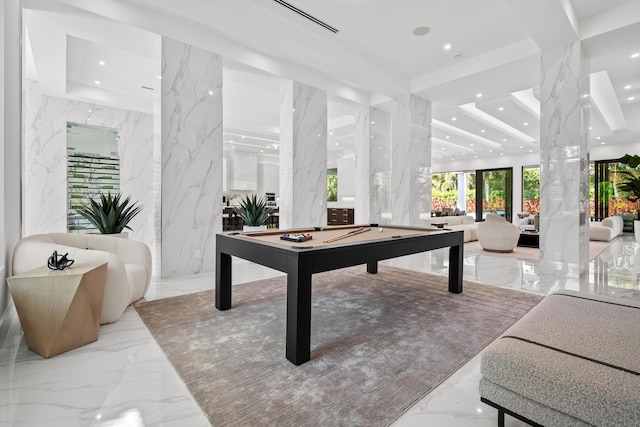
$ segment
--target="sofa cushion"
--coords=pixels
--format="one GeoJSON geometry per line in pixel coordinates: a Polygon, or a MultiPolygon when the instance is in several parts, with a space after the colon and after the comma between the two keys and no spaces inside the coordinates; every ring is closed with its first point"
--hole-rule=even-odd
{"type": "Polygon", "coordinates": [[[474,224],[475,222],[475,221],[473,217],[468,215],[464,215],[459,217],[461,221],[462,224],[474,224]]]}
{"type": "MultiPolygon", "coordinates": [[[[632,426],[640,417],[639,397],[640,393],[640,360],[637,356],[640,340],[637,326],[640,321],[640,306],[611,298],[584,297],[574,293],[570,295],[550,295],[483,352],[481,362],[482,381],[481,396],[497,400],[508,393],[487,394],[501,388],[554,410],[594,425],[632,426]]],[[[497,402],[493,401],[511,409],[508,402],[497,402]]]]}
{"type": "Polygon", "coordinates": [[[462,222],[461,216],[450,216],[448,217],[444,217],[447,223],[447,225],[460,225],[462,222]]]}

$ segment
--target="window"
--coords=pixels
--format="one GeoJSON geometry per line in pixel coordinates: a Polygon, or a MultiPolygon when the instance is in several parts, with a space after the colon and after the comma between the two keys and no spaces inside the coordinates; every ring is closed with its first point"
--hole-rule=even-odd
{"type": "Polygon", "coordinates": [[[540,209],[540,168],[536,166],[537,167],[522,167],[522,212],[533,214],[539,213],[540,209]]]}
{"type": "Polygon", "coordinates": [[[485,218],[487,214],[492,213],[505,217],[507,221],[511,221],[512,212],[512,168],[505,168],[503,169],[498,169],[477,171],[476,200],[481,201],[476,207],[476,218],[485,218]]]}
{"type": "Polygon", "coordinates": [[[327,201],[333,202],[337,201],[338,190],[337,179],[337,168],[327,169],[327,201]]]}

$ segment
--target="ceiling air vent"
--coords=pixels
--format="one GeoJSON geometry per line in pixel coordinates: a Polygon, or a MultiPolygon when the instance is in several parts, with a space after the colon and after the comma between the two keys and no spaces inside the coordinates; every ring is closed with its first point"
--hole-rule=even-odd
{"type": "Polygon", "coordinates": [[[307,13],[282,0],[273,0],[277,3],[285,7],[303,17],[313,22],[334,33],[337,33],[339,30],[322,21],[307,13]]]}

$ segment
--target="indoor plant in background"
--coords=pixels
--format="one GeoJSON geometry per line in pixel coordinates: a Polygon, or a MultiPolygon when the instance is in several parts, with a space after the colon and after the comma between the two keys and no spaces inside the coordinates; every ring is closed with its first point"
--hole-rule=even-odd
{"type": "Polygon", "coordinates": [[[263,231],[267,229],[265,223],[271,213],[271,209],[267,205],[266,199],[262,197],[258,198],[255,194],[247,195],[241,199],[237,207],[234,207],[234,212],[244,221],[243,231],[263,231]]]}
{"type": "MultiPolygon", "coordinates": [[[[618,162],[629,166],[632,170],[622,170],[617,172],[622,178],[622,182],[618,183],[617,188],[621,191],[629,193],[627,199],[632,202],[638,202],[640,199],[640,173],[637,169],[640,164],[640,156],[625,154],[623,157],[617,160],[618,162]]],[[[636,219],[634,222],[634,233],[637,242],[640,242],[640,210],[637,210],[636,219]]]]}
{"type": "Polygon", "coordinates": [[[117,194],[113,196],[109,193],[105,194],[101,194],[99,200],[90,199],[90,203],[82,208],[78,209],[78,213],[94,225],[101,234],[119,234],[123,232],[125,228],[131,230],[128,224],[142,209],[142,206],[136,206],[137,202],[130,203],[130,195],[123,200],[121,194],[117,194]]]}

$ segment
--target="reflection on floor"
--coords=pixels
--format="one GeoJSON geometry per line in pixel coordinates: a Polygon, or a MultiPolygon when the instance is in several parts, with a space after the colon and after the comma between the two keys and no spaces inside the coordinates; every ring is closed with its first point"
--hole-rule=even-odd
{"type": "MultiPolygon", "coordinates": [[[[10,331],[0,350],[0,425],[95,426],[186,426],[208,426],[208,422],[167,360],[133,310],[128,308],[122,319],[114,324],[101,326],[99,341],[49,359],[44,359],[27,349],[15,312],[10,320],[10,331]]],[[[544,295],[562,288],[639,300],[640,246],[630,234],[617,239],[590,264],[588,279],[562,282],[539,276],[537,260],[518,259],[487,253],[466,253],[464,260],[464,279],[544,295]]],[[[393,426],[493,426],[497,425],[496,410],[480,403],[478,394],[479,368],[479,355],[468,363],[401,417],[393,426]]],[[[171,280],[153,281],[146,299],[157,299],[212,288],[214,284],[213,274],[203,274],[171,280]]],[[[447,250],[440,250],[386,262],[395,266],[443,275],[447,274],[447,250]]],[[[234,284],[282,274],[241,260],[234,259],[234,284]]],[[[526,425],[507,416],[506,427],[526,425]]]]}

